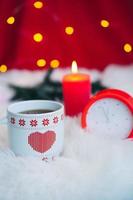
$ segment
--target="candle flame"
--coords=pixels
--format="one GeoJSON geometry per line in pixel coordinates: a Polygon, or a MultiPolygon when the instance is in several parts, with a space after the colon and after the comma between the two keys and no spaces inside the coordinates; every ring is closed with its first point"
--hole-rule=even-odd
{"type": "Polygon", "coordinates": [[[71,69],[72,73],[77,73],[78,71],[77,63],[78,62],[74,61],[72,63],[72,68],[71,69]]]}

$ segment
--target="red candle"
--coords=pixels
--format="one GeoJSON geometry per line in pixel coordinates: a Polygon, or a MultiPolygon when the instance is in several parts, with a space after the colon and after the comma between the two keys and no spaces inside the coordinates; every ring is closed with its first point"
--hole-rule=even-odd
{"type": "Polygon", "coordinates": [[[78,73],[77,68],[77,64],[74,60],[72,63],[72,73],[64,76],[63,81],[63,88],[64,102],[66,115],[73,116],[78,114],[83,111],[84,108],[87,104],[91,94],[91,85],[90,76],[86,74],[80,73],[78,73]]]}

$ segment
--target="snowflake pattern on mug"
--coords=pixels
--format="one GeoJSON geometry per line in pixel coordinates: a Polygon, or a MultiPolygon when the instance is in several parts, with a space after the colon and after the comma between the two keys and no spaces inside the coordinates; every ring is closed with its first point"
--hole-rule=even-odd
{"type": "Polygon", "coordinates": [[[43,157],[42,160],[46,162],[48,162],[48,157],[43,157]]]}
{"type": "Polygon", "coordinates": [[[53,119],[53,123],[55,124],[59,122],[57,121],[59,121],[57,116],[56,115],[53,119]]]}
{"type": "Polygon", "coordinates": [[[38,124],[37,120],[35,119],[36,120],[32,120],[31,119],[30,124],[32,127],[36,127],[38,124]]]}
{"type": "Polygon", "coordinates": [[[23,119],[19,119],[19,125],[21,126],[25,126],[25,120],[23,119]]]}
{"type": "Polygon", "coordinates": [[[49,119],[45,118],[47,119],[43,119],[42,122],[42,123],[44,126],[48,126],[49,124],[49,119]]]}
{"type": "Polygon", "coordinates": [[[13,117],[12,116],[10,122],[13,124],[15,124],[15,118],[13,117]]]}
{"type": "Polygon", "coordinates": [[[10,117],[9,120],[11,124],[15,126],[18,125],[20,126],[18,127],[25,127],[23,128],[30,127],[36,127],[40,128],[38,127],[42,126],[46,127],[51,125],[53,124],[56,125],[61,121],[64,120],[64,114],[63,114],[59,116],[54,116],[51,121],[50,118],[43,118],[39,121],[36,119],[31,119],[29,120],[25,118],[24,120],[24,118],[20,118],[18,119],[13,116],[10,117]],[[17,122],[19,123],[16,123],[17,122]]]}

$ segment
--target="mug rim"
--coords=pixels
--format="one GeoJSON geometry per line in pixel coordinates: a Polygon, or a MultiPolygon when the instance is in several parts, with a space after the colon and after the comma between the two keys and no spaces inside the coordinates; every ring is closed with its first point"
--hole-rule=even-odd
{"type": "Polygon", "coordinates": [[[61,103],[56,101],[48,100],[24,100],[26,101],[21,101],[13,103],[10,104],[7,109],[7,112],[16,116],[29,117],[34,117],[32,116],[40,117],[45,115],[54,114],[58,112],[64,108],[64,105],[61,103]],[[47,103],[54,104],[59,106],[59,108],[55,109],[57,110],[52,111],[49,113],[50,112],[35,114],[26,114],[15,112],[14,112],[10,109],[14,109],[12,107],[18,106],[19,104],[23,104],[25,103],[47,103]]]}

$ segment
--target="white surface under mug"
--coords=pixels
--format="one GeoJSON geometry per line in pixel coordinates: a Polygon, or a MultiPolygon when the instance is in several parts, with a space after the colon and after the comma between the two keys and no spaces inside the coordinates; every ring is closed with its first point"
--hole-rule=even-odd
{"type": "Polygon", "coordinates": [[[64,106],[60,103],[54,101],[38,100],[33,100],[29,101],[25,101],[14,103],[8,106],[7,113],[9,135],[10,147],[11,149],[16,155],[21,156],[39,156],[42,158],[52,158],[59,155],[62,151],[63,147],[64,131],[64,106]],[[37,114],[24,114],[20,112],[31,110],[40,110],[38,109],[47,110],[52,110],[52,112],[37,114]]]}

